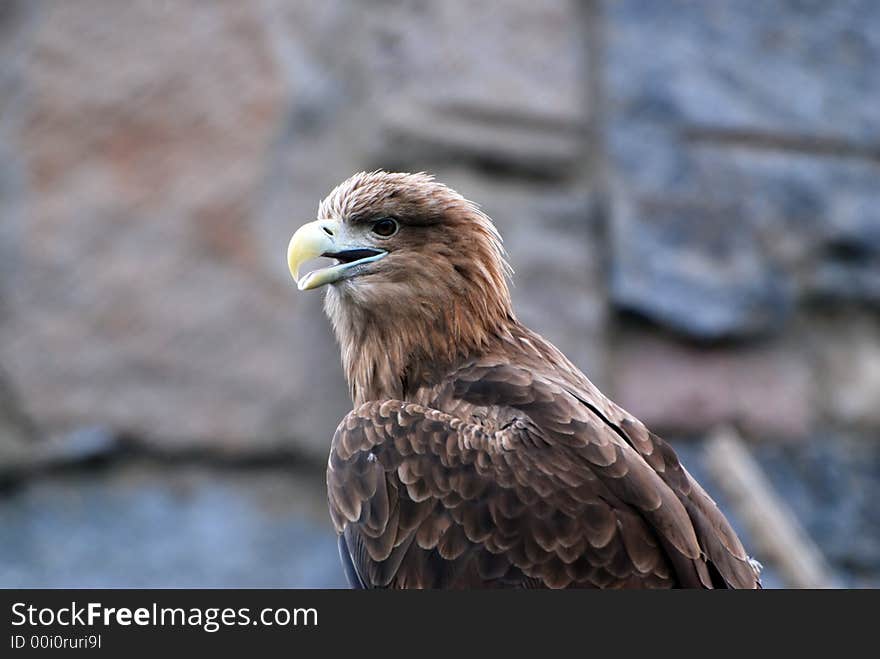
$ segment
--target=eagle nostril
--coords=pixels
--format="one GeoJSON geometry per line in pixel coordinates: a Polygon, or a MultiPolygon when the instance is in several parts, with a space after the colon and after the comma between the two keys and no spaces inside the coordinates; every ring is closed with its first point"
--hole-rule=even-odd
{"type": "Polygon", "coordinates": [[[327,226],[323,226],[322,228],[325,233],[330,236],[333,237],[334,235],[331,229],[330,230],[327,226]]]}

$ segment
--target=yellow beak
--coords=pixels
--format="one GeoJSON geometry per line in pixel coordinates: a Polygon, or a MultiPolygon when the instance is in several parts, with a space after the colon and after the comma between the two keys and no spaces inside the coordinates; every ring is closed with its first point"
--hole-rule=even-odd
{"type": "Polygon", "coordinates": [[[333,228],[328,225],[337,224],[331,221],[325,222],[318,220],[304,225],[297,230],[289,242],[287,253],[287,258],[289,269],[300,290],[307,290],[304,286],[308,278],[304,278],[303,282],[300,282],[299,270],[303,263],[327,253],[334,251],[334,244],[332,239],[334,235],[333,228]]]}
{"type": "Polygon", "coordinates": [[[301,226],[295,233],[288,244],[287,257],[289,269],[300,290],[309,290],[353,276],[363,265],[383,258],[388,252],[369,246],[356,244],[348,238],[349,229],[339,222],[332,220],[317,220],[301,226]],[[322,256],[335,258],[340,262],[335,265],[309,272],[300,278],[299,270],[305,262],[322,256]]]}

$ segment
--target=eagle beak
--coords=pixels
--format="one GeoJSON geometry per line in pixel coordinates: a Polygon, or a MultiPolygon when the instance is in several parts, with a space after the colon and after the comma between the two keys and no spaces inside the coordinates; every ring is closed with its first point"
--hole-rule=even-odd
{"type": "Polygon", "coordinates": [[[387,255],[386,251],[369,246],[355,244],[348,236],[348,228],[341,223],[333,220],[317,220],[301,226],[291,238],[287,252],[289,270],[301,291],[314,289],[352,276],[365,264],[376,261],[387,255]],[[337,259],[338,263],[332,266],[311,271],[300,278],[299,269],[305,262],[321,256],[337,259]]]}

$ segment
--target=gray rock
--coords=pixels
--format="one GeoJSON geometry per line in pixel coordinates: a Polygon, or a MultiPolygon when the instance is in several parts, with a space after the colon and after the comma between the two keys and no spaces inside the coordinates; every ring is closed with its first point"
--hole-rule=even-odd
{"type": "Polygon", "coordinates": [[[835,301],[860,302],[880,309],[880,193],[872,188],[872,193],[850,197],[840,204],[842,208],[835,215],[835,222],[822,237],[817,249],[817,266],[807,284],[807,294],[822,299],[835,301]]]}
{"type": "Polygon", "coordinates": [[[877,227],[876,167],[878,144],[876,107],[880,104],[880,79],[874,74],[880,48],[875,26],[880,20],[880,7],[864,0],[815,6],[792,1],[754,7],[745,3],[656,3],[628,0],[607,4],[608,36],[609,155],[617,183],[617,211],[614,222],[612,301],[692,338],[703,339],[729,338],[759,332],[779,332],[795,301],[805,296],[875,303],[880,278],[871,227],[877,227]]]}
{"type": "Polygon", "coordinates": [[[32,420],[23,410],[20,398],[13,389],[4,372],[0,368],[0,475],[6,470],[26,468],[36,461],[42,448],[39,432],[32,420]]]}
{"type": "Polygon", "coordinates": [[[831,136],[877,144],[876,100],[880,95],[880,83],[875,68],[880,52],[880,39],[875,28],[880,16],[880,7],[870,0],[848,0],[831,4],[785,0],[757,5],[716,0],[696,3],[685,0],[657,3],[647,0],[627,0],[605,3],[608,26],[608,76],[614,123],[625,133],[627,122],[676,129],[699,125],[717,128],[747,128],[763,133],[831,136]]]}
{"type": "Polygon", "coordinates": [[[25,105],[24,88],[26,49],[32,32],[34,9],[33,5],[20,0],[11,0],[0,5],[0,94],[0,208],[3,220],[0,224],[0,332],[2,332],[3,320],[10,312],[10,296],[19,282],[17,275],[21,262],[13,246],[19,241],[24,228],[24,210],[27,190],[24,158],[14,142],[21,129],[25,105]]]}
{"type": "Polygon", "coordinates": [[[580,60],[583,36],[579,31],[572,4],[566,0],[550,0],[539,4],[522,0],[514,0],[498,5],[453,0],[440,3],[384,2],[363,12],[358,30],[364,37],[358,57],[365,67],[365,84],[372,108],[380,117],[395,107],[413,101],[428,107],[451,106],[494,109],[513,114],[564,117],[578,116],[582,108],[583,92],[580,83],[580,60]]]}
{"type": "Polygon", "coordinates": [[[737,232],[747,232],[755,236],[761,257],[800,301],[817,300],[834,303],[864,303],[876,307],[880,274],[880,262],[878,200],[876,163],[860,158],[828,158],[806,153],[784,153],[767,150],[724,149],[706,145],[690,151],[699,174],[695,179],[701,186],[739,200],[742,216],[737,224],[737,232]]]}
{"type": "Polygon", "coordinates": [[[843,582],[852,587],[877,588],[880,571],[880,520],[875,503],[880,493],[880,453],[876,444],[843,435],[827,433],[818,435],[802,445],[774,444],[760,444],[752,448],[780,495],[793,510],[810,535],[843,577],[843,582]]]}
{"type": "Polygon", "coordinates": [[[533,114],[520,114],[485,102],[454,108],[427,106],[413,102],[397,104],[383,113],[384,131],[380,148],[372,157],[389,169],[412,169],[412,163],[420,163],[420,167],[467,163],[476,168],[540,180],[567,180],[578,165],[579,145],[575,123],[533,114]]]}
{"type": "Polygon", "coordinates": [[[793,299],[786,281],[763,256],[760,245],[736,208],[717,208],[694,199],[680,202],[666,199],[640,203],[632,212],[620,211],[616,217],[611,242],[612,255],[610,299],[617,308],[649,318],[687,336],[703,340],[714,340],[763,334],[780,327],[792,309],[793,299]]]}
{"type": "Polygon", "coordinates": [[[827,316],[811,325],[811,343],[818,356],[817,365],[822,376],[819,380],[822,391],[822,413],[834,426],[862,430],[874,435],[880,424],[880,323],[873,315],[860,315],[841,311],[827,316]]]}
{"type": "Polygon", "coordinates": [[[335,534],[330,525],[320,479],[275,469],[239,471],[133,463],[104,470],[89,470],[36,480],[13,492],[0,495],[0,514],[4,521],[4,540],[0,545],[0,584],[4,587],[108,588],[113,587],[203,588],[230,587],[346,587],[338,557],[335,534]]]}

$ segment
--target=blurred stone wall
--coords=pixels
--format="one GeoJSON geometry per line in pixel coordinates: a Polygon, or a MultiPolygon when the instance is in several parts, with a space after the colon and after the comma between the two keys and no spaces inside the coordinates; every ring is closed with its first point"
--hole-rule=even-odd
{"type": "MultiPolygon", "coordinates": [[[[1,408],[0,455],[20,455],[38,433],[65,442],[73,430],[95,426],[165,454],[198,451],[235,457],[287,452],[323,463],[332,430],[349,406],[333,340],[317,294],[297,294],[283,261],[288,238],[335,183],[362,168],[428,170],[482,205],[501,228],[516,272],[514,295],[521,319],[558,344],[598,384],[660,434],[697,438],[721,423],[735,423],[750,439],[794,445],[877,446],[880,406],[880,5],[869,0],[828,3],[788,0],[772,3],[564,0],[487,3],[402,1],[258,2],[7,0],[0,7],[0,390],[9,392],[1,408]]],[[[868,570],[876,544],[850,560],[868,570]]],[[[851,525],[868,523],[859,507],[851,525]]]]}
{"type": "Polygon", "coordinates": [[[621,190],[612,234],[611,305],[666,327],[674,338],[715,345],[710,349],[627,336],[617,347],[625,362],[618,379],[620,398],[657,425],[699,432],[720,419],[741,422],[759,436],[804,436],[820,423],[858,427],[871,433],[878,431],[880,348],[876,312],[880,306],[880,79],[875,72],[880,57],[880,6],[871,2],[814,3],[793,1],[770,3],[608,3],[608,140],[610,157],[621,190]]]}

